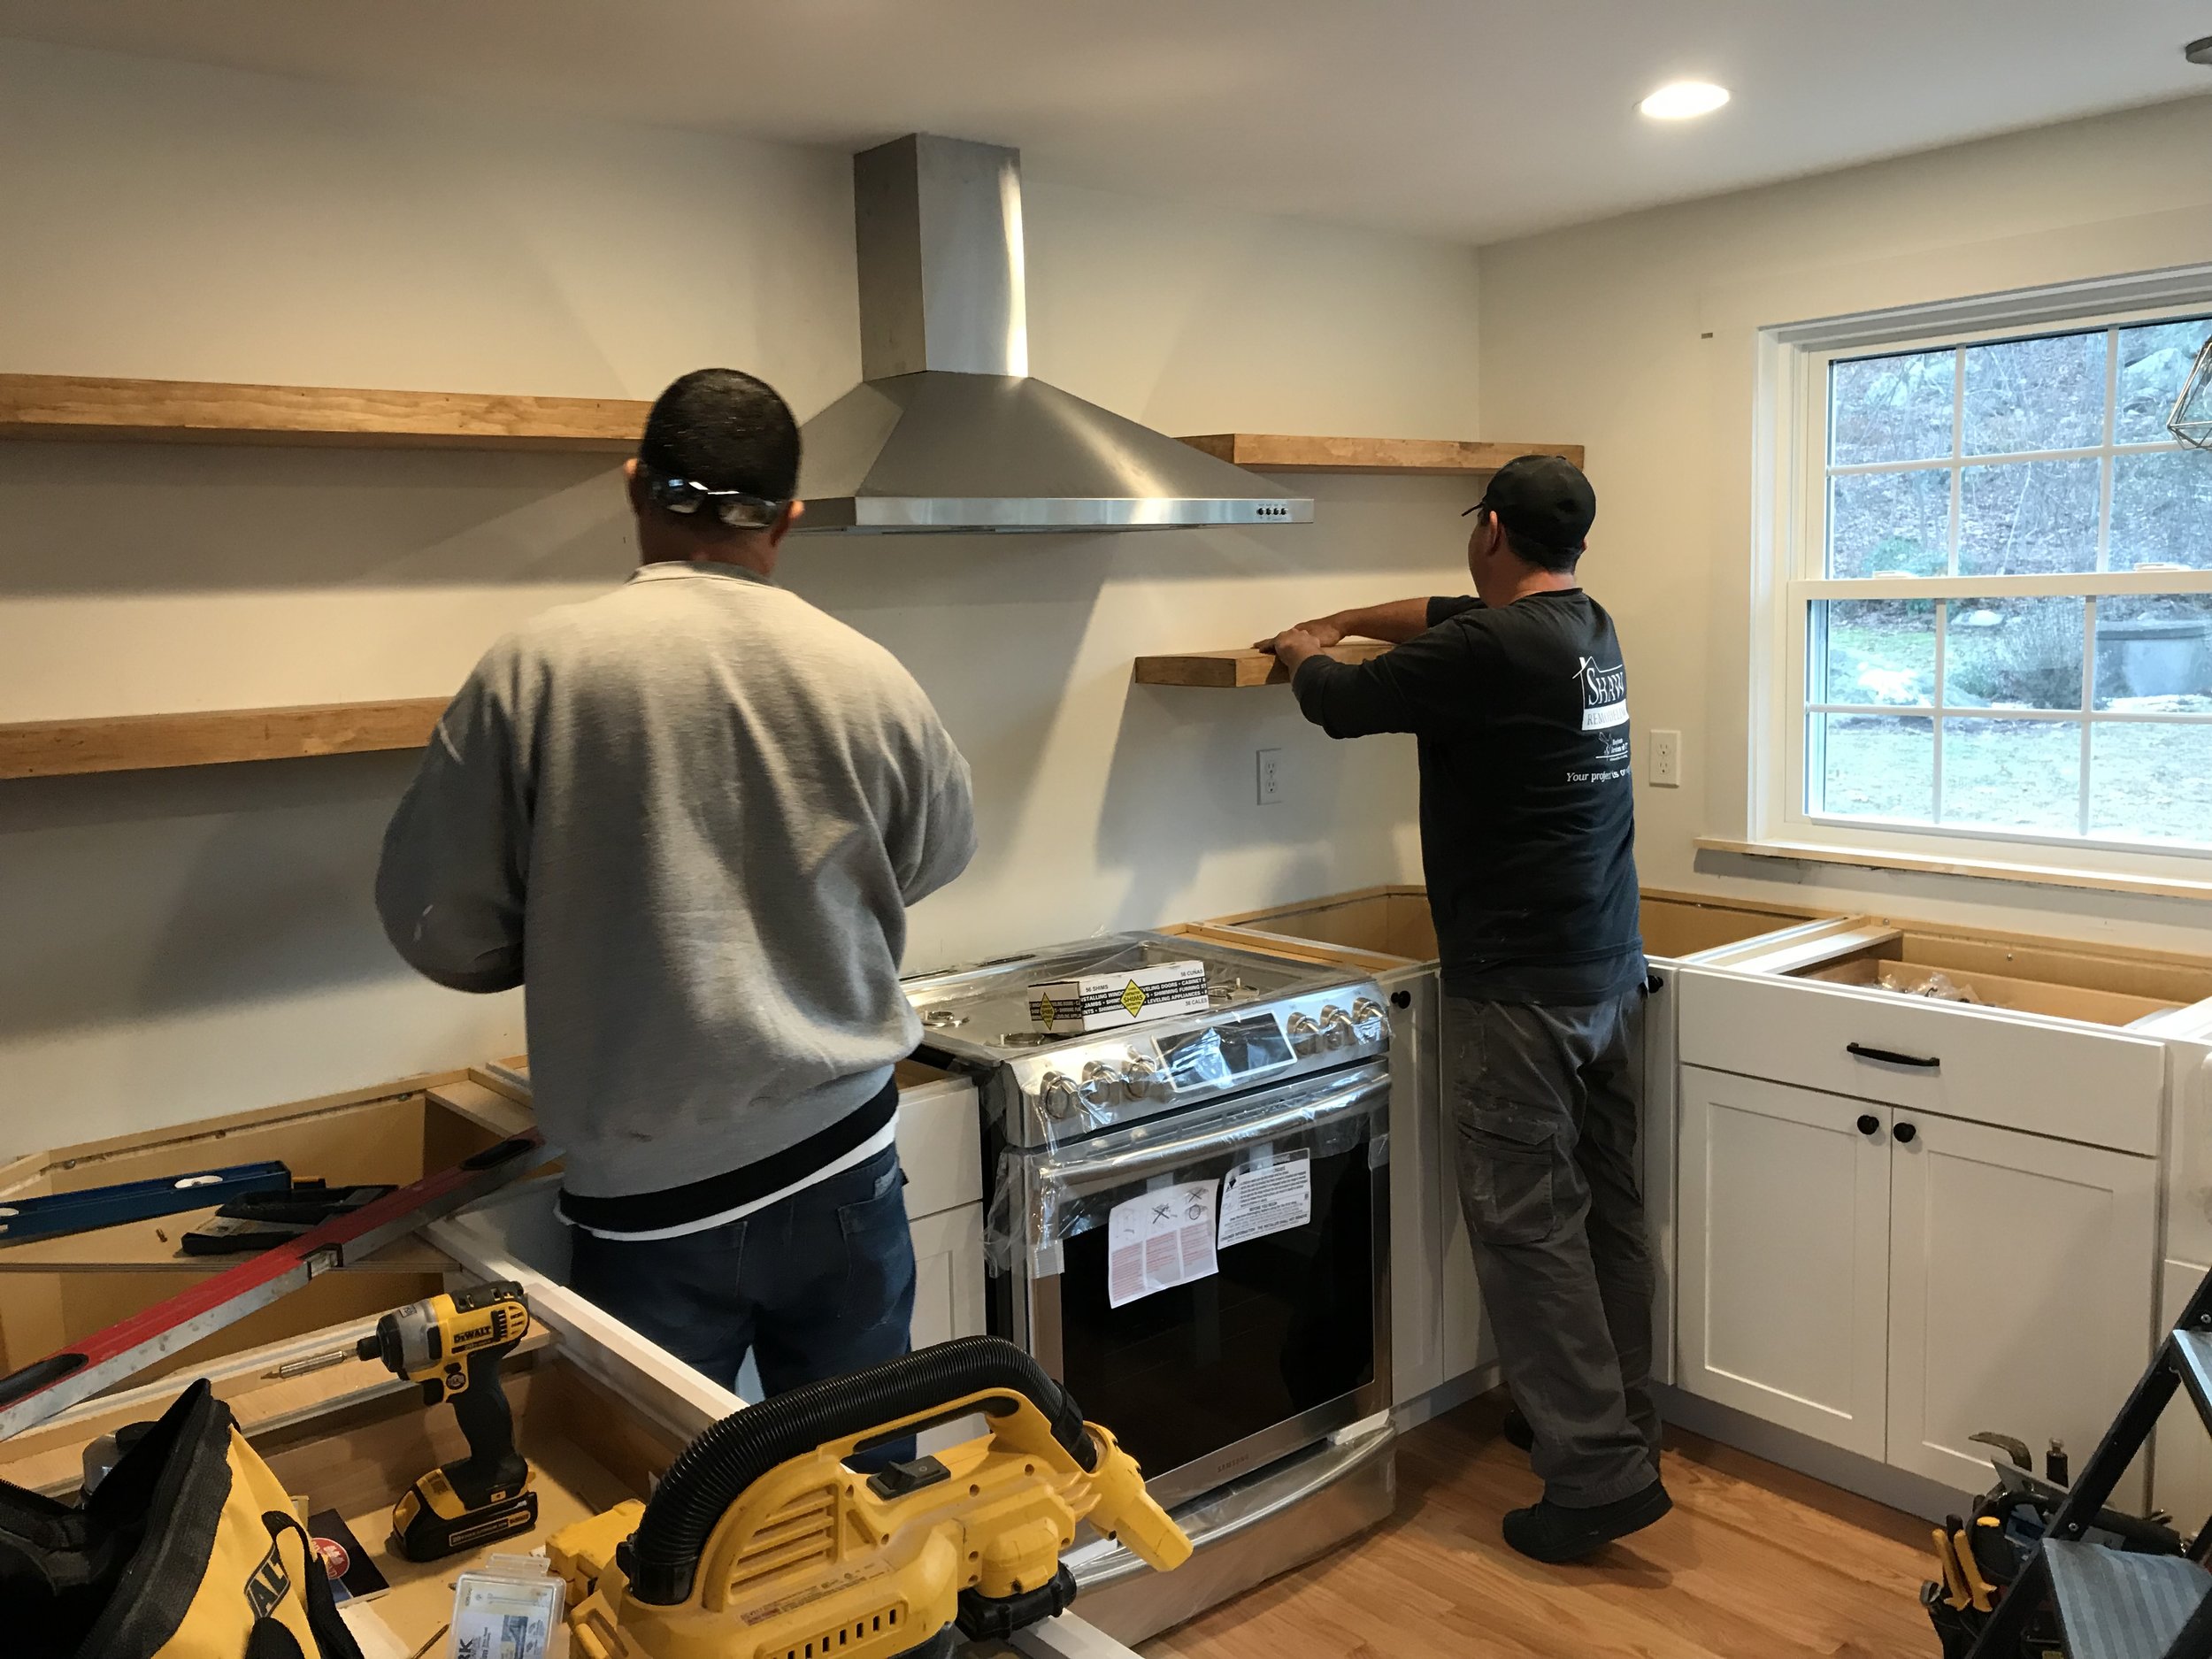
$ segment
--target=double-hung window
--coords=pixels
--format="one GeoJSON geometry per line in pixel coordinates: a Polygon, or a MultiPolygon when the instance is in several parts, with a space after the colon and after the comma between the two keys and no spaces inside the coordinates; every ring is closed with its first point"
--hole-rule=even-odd
{"type": "Polygon", "coordinates": [[[2212,454],[2177,442],[2166,419],[2212,325],[2212,304],[2185,311],[2114,315],[2039,328],[1794,349],[1793,463],[1780,506],[1768,771],[1767,823],[1786,835],[1869,850],[1942,852],[1941,842],[1974,842],[1981,857],[2126,869],[2147,856],[2204,858],[2201,878],[2212,879],[2212,454]]]}

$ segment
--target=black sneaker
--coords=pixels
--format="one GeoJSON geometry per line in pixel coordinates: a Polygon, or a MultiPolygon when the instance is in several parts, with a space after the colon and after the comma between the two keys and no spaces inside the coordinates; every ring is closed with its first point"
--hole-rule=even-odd
{"type": "Polygon", "coordinates": [[[1668,1513],[1672,1502],[1663,1483],[1655,1479],[1651,1485],[1629,1497],[1605,1505],[1586,1509],[1565,1508],[1546,1502],[1506,1514],[1502,1532],[1507,1543],[1519,1553],[1539,1561],[1554,1563],[1574,1562],[1593,1555],[1610,1542],[1651,1525],[1668,1513]]]}
{"type": "Polygon", "coordinates": [[[1525,1453],[1532,1452],[1534,1442],[1533,1430],[1525,1416],[1517,1408],[1509,1408],[1503,1419],[1502,1426],[1502,1436],[1509,1444],[1525,1453]]]}

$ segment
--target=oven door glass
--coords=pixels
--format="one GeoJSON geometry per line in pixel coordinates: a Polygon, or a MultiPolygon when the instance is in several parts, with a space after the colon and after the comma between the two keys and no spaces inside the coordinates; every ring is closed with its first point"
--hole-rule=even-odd
{"type": "Polygon", "coordinates": [[[1029,1158],[1031,1241],[1047,1233],[1057,1244],[1059,1372],[1087,1416],[1110,1429],[1153,1479],[1198,1464],[1374,1384],[1386,1351],[1387,1076],[1379,1068],[1362,1067],[1029,1158]],[[1190,1210],[1195,1188],[1207,1189],[1211,1217],[1214,1271],[1156,1289],[1154,1284],[1206,1264],[1188,1233],[1149,1272],[1131,1254],[1148,1243],[1139,1225],[1171,1196],[1190,1210]]]}

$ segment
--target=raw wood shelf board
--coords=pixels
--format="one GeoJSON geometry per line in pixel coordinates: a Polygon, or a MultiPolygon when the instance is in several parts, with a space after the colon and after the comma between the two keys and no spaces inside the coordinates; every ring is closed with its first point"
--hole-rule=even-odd
{"type": "Polygon", "coordinates": [[[1517,457],[1531,454],[1560,455],[1579,466],[1585,455],[1581,445],[1437,440],[1351,438],[1243,434],[1186,436],[1179,441],[1217,457],[1252,470],[1300,472],[1363,472],[1405,475],[1443,475],[1493,472],[1517,457]]]}
{"type": "Polygon", "coordinates": [[[416,749],[426,745],[449,699],[425,698],[267,709],[58,720],[0,725],[0,780],[31,778],[416,749]]]}
{"type": "MultiPolygon", "coordinates": [[[[1243,688],[1288,683],[1289,676],[1272,654],[1252,648],[1141,657],[1136,659],[1133,678],[1136,684],[1208,688],[1243,688]]],[[[1356,663],[1369,660],[1392,649],[1384,642],[1351,640],[1326,649],[1325,654],[1339,661],[1356,663]]]]}
{"type": "Polygon", "coordinates": [[[642,401],[10,374],[0,376],[0,438],[469,449],[516,448],[563,451],[626,453],[634,448],[650,406],[642,401]]]}

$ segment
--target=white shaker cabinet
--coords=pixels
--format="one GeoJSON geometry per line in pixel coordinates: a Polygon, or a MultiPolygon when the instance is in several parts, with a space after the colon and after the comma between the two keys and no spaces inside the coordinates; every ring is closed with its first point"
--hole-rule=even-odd
{"type": "Polygon", "coordinates": [[[1812,1090],[1686,1066],[1681,1068],[1678,1237],[1679,1339],[1676,1382],[1688,1391],[1874,1458],[1885,1454],[1892,1177],[1886,1110],[1812,1090]]]}
{"type": "Polygon", "coordinates": [[[907,1177],[905,1201],[917,1267],[917,1286],[910,1340],[917,1348],[986,1331],[986,1271],[979,1120],[974,1083],[910,1061],[900,1068],[899,1152],[907,1177]]]}
{"type": "Polygon", "coordinates": [[[970,1205],[909,1219],[916,1261],[917,1287],[910,1330],[912,1345],[918,1348],[964,1336],[985,1333],[986,1325],[983,1214],[981,1205],[970,1205]]]}
{"type": "Polygon", "coordinates": [[[2078,1467],[2102,1434],[2147,1364],[2154,1319],[2156,1164],[2149,1158],[1901,1110],[1892,1114],[1888,1463],[1955,1486],[1977,1489],[1987,1484],[1989,1449],[1970,1440],[1979,1430],[2009,1432],[2039,1450],[2054,1438],[2064,1441],[2078,1467]]]}
{"type": "Polygon", "coordinates": [[[2147,1157],[1951,1119],[1884,1103],[1686,1065],[1680,1174],[1680,1385],[1692,1393],[1957,1488],[1985,1485],[1989,1452],[1970,1438],[1982,1429],[2010,1433],[2039,1448],[2055,1437],[2085,1456],[2147,1363],[2152,1339],[2157,1165],[2147,1157]]]}

